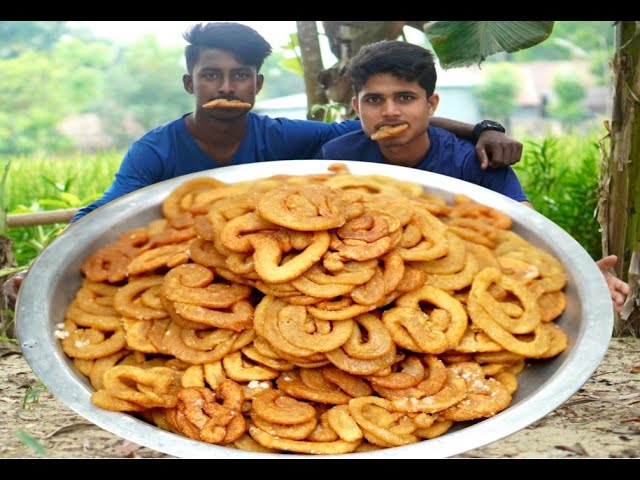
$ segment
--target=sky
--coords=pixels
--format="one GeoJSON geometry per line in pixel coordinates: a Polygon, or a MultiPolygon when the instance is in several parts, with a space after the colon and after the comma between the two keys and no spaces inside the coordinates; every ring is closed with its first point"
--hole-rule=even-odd
{"type": "MultiPolygon", "coordinates": [[[[166,46],[175,45],[183,46],[185,43],[181,35],[187,27],[201,21],[195,20],[193,21],[82,21],[77,23],[85,25],[91,29],[97,36],[105,37],[122,44],[131,43],[147,33],[153,33],[161,44],[166,46]]],[[[296,33],[296,21],[237,21],[255,29],[276,49],[289,42],[289,33],[296,33]]]]}
{"type": "MultiPolygon", "coordinates": [[[[95,35],[107,38],[119,44],[126,44],[134,41],[146,34],[154,33],[160,44],[167,46],[185,46],[182,34],[191,24],[200,23],[201,19],[191,21],[79,21],[74,23],[84,25],[91,29],[95,35]]],[[[289,35],[296,32],[296,21],[236,21],[254,28],[271,44],[274,51],[280,50],[282,46],[289,42],[289,35]]],[[[319,39],[323,61],[327,65],[333,64],[336,60],[331,51],[326,37],[320,35],[319,39]]],[[[409,41],[419,42],[423,35],[415,29],[405,29],[405,35],[409,41]]],[[[322,24],[318,21],[318,29],[322,34],[322,24]]]]}

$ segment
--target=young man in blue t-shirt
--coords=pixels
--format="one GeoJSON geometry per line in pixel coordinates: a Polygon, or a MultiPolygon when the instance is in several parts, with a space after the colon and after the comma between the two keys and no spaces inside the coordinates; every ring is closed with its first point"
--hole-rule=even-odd
{"type": "Polygon", "coordinates": [[[384,41],[362,47],[358,54],[350,60],[347,72],[355,91],[353,106],[362,122],[362,129],[346,134],[323,145],[317,156],[324,159],[345,159],[399,165],[437,173],[457,178],[480,185],[503,194],[517,201],[528,203],[518,178],[510,167],[487,170],[481,170],[473,144],[469,141],[461,139],[447,131],[429,124],[439,104],[439,95],[434,92],[437,78],[433,54],[420,46],[400,41],[384,41]]]}
{"type": "MultiPolygon", "coordinates": [[[[354,87],[353,107],[362,121],[362,129],[343,135],[324,144],[317,155],[319,159],[350,160],[399,165],[438,173],[474,183],[503,194],[532,208],[525,195],[518,179],[511,167],[483,171],[479,166],[473,144],[431,124],[429,120],[435,112],[440,98],[435,92],[436,74],[433,54],[422,47],[399,41],[382,41],[362,47],[349,63],[347,73],[354,87]]],[[[612,255],[596,262],[607,282],[616,311],[620,312],[630,286],[607,271],[617,263],[617,257],[612,255]]]]}
{"type": "MultiPolygon", "coordinates": [[[[195,99],[195,110],[148,132],[130,146],[112,183],[101,198],[78,212],[72,222],[110,201],[140,188],[185,174],[226,166],[277,160],[314,158],[314,153],[326,142],[343,134],[362,129],[359,120],[331,123],[262,116],[250,112],[263,85],[264,77],[259,72],[264,61],[271,52],[271,46],[262,36],[248,26],[232,22],[196,23],[183,35],[188,44],[185,50],[187,73],[183,77],[184,88],[195,99]],[[249,108],[203,108],[205,104],[217,99],[227,99],[246,103],[249,108]]],[[[488,163],[487,153],[493,156],[491,166],[498,167],[515,163],[520,159],[523,145],[498,131],[487,130],[476,144],[484,169],[488,163]]],[[[470,137],[473,129],[471,125],[444,119],[431,120],[460,135],[470,137]]]]}

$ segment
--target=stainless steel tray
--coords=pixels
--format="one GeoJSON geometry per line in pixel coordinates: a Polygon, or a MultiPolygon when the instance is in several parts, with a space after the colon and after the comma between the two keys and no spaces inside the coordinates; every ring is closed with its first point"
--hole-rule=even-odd
{"type": "MultiPolygon", "coordinates": [[[[58,399],[80,415],[103,429],[135,443],[173,456],[185,458],[309,458],[302,455],[261,454],[199,442],[165,431],[126,414],[107,411],[94,406],[90,400],[92,389],[88,381],[64,354],[54,333],[57,324],[63,322],[64,312],[81,283],[80,265],[88,254],[113,241],[124,231],[144,225],[161,216],[161,204],[171,191],[187,180],[206,175],[230,183],[281,174],[326,173],[329,165],[337,162],[321,160],[289,160],[221,168],[174,178],[131,193],[98,209],[65,230],[35,261],[21,287],[16,310],[17,335],[25,358],[36,375],[58,399]]],[[[378,174],[423,184],[429,190],[451,200],[454,194],[463,193],[476,201],[501,210],[513,219],[513,231],[554,255],[563,262],[568,276],[566,310],[556,322],[569,336],[569,348],[556,358],[527,367],[519,376],[519,386],[510,407],[493,417],[471,424],[460,424],[442,436],[406,446],[339,456],[353,458],[440,458],[454,456],[509,436],[547,415],[566,401],[586,382],[601,362],[611,338],[613,326],[612,302],[604,279],[591,257],[572,237],[550,220],[513,200],[482,187],[441,175],[408,168],[362,162],[344,161],[353,174],[378,174]]]]}

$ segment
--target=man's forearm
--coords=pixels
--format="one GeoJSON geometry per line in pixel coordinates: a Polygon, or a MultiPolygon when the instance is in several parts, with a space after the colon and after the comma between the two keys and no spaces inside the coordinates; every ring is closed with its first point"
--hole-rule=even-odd
{"type": "Polygon", "coordinates": [[[436,127],[442,128],[452,133],[458,137],[463,139],[470,140],[471,139],[473,130],[475,125],[441,117],[434,117],[436,116],[430,118],[430,124],[436,127]]]}

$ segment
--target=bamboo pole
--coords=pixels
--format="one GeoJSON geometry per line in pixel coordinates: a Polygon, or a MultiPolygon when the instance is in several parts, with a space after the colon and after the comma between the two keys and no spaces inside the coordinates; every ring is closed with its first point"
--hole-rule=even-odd
{"type": "Polygon", "coordinates": [[[9,228],[19,227],[23,227],[52,224],[57,223],[68,223],[78,211],[78,208],[73,208],[69,209],[20,214],[7,215],[7,223],[9,228]]]}

